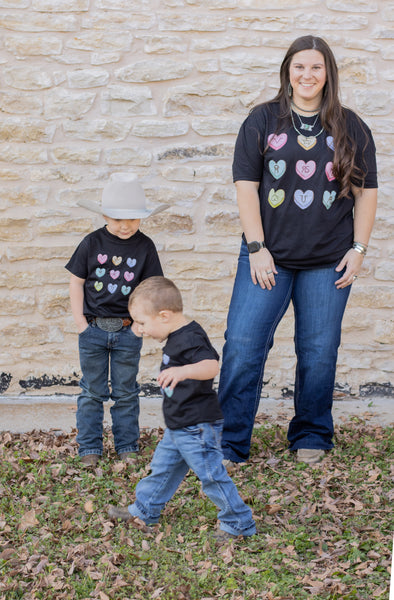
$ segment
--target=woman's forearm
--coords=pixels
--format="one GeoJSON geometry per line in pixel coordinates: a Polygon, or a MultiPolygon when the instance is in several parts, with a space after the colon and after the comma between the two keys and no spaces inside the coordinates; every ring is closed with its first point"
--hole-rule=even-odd
{"type": "Polygon", "coordinates": [[[377,188],[369,189],[352,188],[355,197],[354,214],[354,241],[366,245],[368,245],[369,240],[372,230],[375,218],[377,202],[377,188]]]}
{"type": "Polygon", "coordinates": [[[264,234],[260,210],[260,202],[258,192],[259,183],[250,181],[236,181],[237,199],[241,224],[246,237],[247,242],[256,241],[264,241],[264,234]]]}

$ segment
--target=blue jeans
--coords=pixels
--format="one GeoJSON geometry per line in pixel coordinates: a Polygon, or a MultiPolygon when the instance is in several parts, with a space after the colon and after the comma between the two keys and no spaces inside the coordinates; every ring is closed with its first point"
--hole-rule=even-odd
{"type": "Polygon", "coordinates": [[[116,453],[138,451],[139,426],[138,422],[139,414],[139,387],[136,380],[142,343],[142,339],[134,335],[129,325],[113,333],[106,332],[91,323],[79,336],[79,351],[82,376],[80,383],[82,390],[77,402],[77,441],[79,445],[79,455],[97,454],[102,456],[103,448],[103,429],[104,403],[111,397],[114,403],[111,407],[112,427],[116,453]],[[109,372],[111,388],[109,386],[109,372]]]}
{"type": "Polygon", "coordinates": [[[301,448],[320,449],[329,449],[333,447],[332,397],[335,380],[337,353],[340,342],[342,318],[351,287],[338,290],[333,283],[340,277],[333,266],[308,270],[295,270],[277,267],[276,286],[269,290],[264,290],[258,285],[253,284],[250,274],[249,257],[246,245],[242,242],[234,288],[229,310],[218,395],[224,417],[222,446],[225,457],[236,462],[241,462],[249,457],[250,443],[255,417],[260,400],[264,368],[268,353],[273,344],[274,334],[291,301],[294,307],[295,321],[295,348],[297,360],[294,395],[295,415],[288,428],[288,438],[291,451],[301,448]]]}
{"type": "Polygon", "coordinates": [[[256,530],[251,510],[242,500],[235,485],[231,479],[222,463],[223,457],[221,445],[222,420],[214,423],[202,423],[181,429],[174,430],[166,429],[163,438],[159,443],[155,451],[151,465],[151,474],[138,482],[136,489],[136,501],[128,507],[130,514],[138,517],[148,524],[156,523],[164,506],[173,496],[190,468],[195,473],[202,483],[202,489],[220,510],[218,514],[221,529],[231,534],[249,536],[255,534],[256,530]]]}

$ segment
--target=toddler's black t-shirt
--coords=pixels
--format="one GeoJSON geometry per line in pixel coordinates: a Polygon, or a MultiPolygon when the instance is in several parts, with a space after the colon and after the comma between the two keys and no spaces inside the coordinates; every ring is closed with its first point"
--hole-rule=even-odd
{"type": "MultiPolygon", "coordinates": [[[[213,422],[223,418],[216,392],[212,389],[213,379],[203,381],[187,379],[178,383],[173,391],[168,389],[162,390],[163,396],[163,412],[166,425],[169,429],[178,429],[204,422],[213,422]]],[[[198,362],[208,359],[219,360],[219,355],[213,347],[204,329],[197,322],[193,321],[168,335],[164,348],[160,370],[164,369],[198,362]]]]}

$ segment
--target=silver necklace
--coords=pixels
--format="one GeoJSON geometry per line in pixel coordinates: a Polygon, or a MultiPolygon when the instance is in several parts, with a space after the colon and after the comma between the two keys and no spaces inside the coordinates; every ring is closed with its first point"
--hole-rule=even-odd
{"type": "MultiPolygon", "coordinates": [[[[317,142],[317,138],[324,130],[324,126],[316,135],[308,136],[303,135],[297,128],[295,124],[293,115],[293,111],[291,109],[291,119],[294,130],[298,133],[297,141],[301,147],[302,147],[306,150],[308,150],[315,146],[317,142]]],[[[301,124],[301,128],[311,132],[316,123],[319,115],[317,115],[313,125],[309,125],[305,128],[302,127],[302,122],[298,114],[301,124]]],[[[308,124],[303,124],[306,125],[308,124]]]]}
{"type": "Polygon", "coordinates": [[[300,124],[301,131],[302,130],[312,132],[315,125],[319,116],[319,113],[317,114],[313,123],[313,124],[304,123],[301,119],[301,116],[297,113],[296,113],[298,117],[300,124]]]}

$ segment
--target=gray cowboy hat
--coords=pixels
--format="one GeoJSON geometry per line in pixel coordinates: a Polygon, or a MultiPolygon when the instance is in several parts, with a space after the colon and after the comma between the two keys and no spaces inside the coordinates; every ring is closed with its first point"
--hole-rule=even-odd
{"type": "Polygon", "coordinates": [[[141,185],[133,174],[129,173],[113,173],[103,189],[101,206],[88,200],[78,200],[78,205],[92,211],[114,219],[137,219],[146,218],[167,209],[169,205],[160,205],[154,209],[148,209],[146,206],[146,200],[144,191],[141,185]]]}

